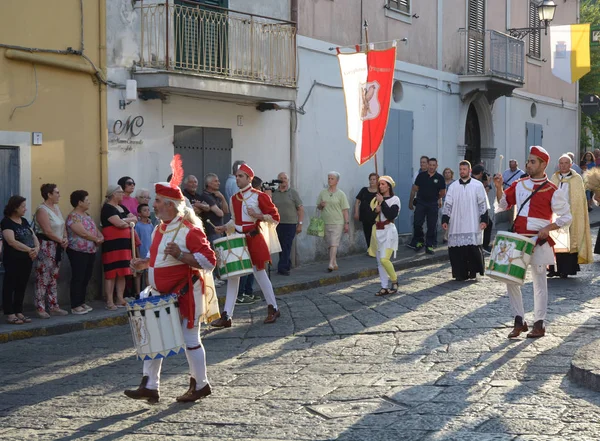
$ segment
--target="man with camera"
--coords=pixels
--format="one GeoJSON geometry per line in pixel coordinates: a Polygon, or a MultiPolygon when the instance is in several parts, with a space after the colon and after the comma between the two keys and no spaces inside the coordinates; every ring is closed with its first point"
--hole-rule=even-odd
{"type": "Polygon", "coordinates": [[[280,221],[276,228],[278,237],[282,250],[279,254],[278,270],[278,274],[286,276],[290,276],[291,264],[290,256],[295,235],[301,233],[304,215],[303,204],[301,199],[297,191],[289,187],[289,176],[282,171],[272,183],[273,184],[279,183],[278,187],[270,186],[272,191],[272,199],[279,212],[280,217],[280,221]]]}

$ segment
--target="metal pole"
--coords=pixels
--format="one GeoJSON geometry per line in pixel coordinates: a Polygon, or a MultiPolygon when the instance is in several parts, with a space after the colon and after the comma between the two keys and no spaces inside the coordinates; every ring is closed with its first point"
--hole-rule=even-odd
{"type": "Polygon", "coordinates": [[[166,27],[165,31],[166,33],[166,46],[165,51],[166,57],[165,62],[166,70],[169,70],[169,0],[165,1],[165,8],[166,13],[165,17],[166,27]]]}
{"type": "MultiPolygon", "coordinates": [[[[368,27],[368,22],[365,20],[363,25],[365,34],[366,51],[368,54],[369,48],[368,27]]],[[[377,154],[375,152],[374,158],[375,168],[375,172],[378,176],[379,175],[378,171],[377,154]]],[[[370,130],[370,124],[369,126],[369,132],[370,130]]]]}

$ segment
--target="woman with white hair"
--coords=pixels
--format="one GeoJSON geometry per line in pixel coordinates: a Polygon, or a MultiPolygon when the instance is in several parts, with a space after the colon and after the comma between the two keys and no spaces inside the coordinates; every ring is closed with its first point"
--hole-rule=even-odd
{"type": "Polygon", "coordinates": [[[342,233],[348,233],[349,229],[349,204],[345,193],[337,188],[339,181],[341,175],[337,172],[333,171],[328,173],[328,188],[321,191],[317,200],[317,209],[321,210],[322,214],[322,218],[325,224],[325,237],[329,250],[329,260],[328,271],[331,272],[338,269],[336,258],[339,245],[341,239],[342,233]]]}
{"type": "Polygon", "coordinates": [[[115,310],[119,307],[125,307],[126,303],[124,299],[125,277],[132,274],[130,263],[132,257],[130,224],[137,222],[137,216],[121,204],[124,194],[123,189],[118,185],[108,185],[105,202],[101,210],[101,223],[105,240],[102,249],[102,259],[104,270],[106,305],[106,309],[115,310]],[[117,302],[115,306],[113,299],[113,293],[116,285],[117,302]]]}

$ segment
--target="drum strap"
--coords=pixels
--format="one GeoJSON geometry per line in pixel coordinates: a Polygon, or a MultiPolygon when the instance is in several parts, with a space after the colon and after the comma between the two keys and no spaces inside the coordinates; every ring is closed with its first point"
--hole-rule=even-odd
{"type": "MultiPolygon", "coordinates": [[[[520,213],[529,200],[540,190],[550,181],[546,180],[536,189],[535,189],[523,203],[519,209],[516,216],[515,215],[515,220],[517,219],[520,213]]],[[[509,230],[510,232],[514,232],[514,220],[513,223],[510,229],[509,230]]]]}
{"type": "MultiPolygon", "coordinates": [[[[184,296],[189,290],[190,284],[186,283],[178,292],[178,296],[184,296]]],[[[200,278],[199,274],[194,273],[191,279],[191,286],[193,286],[200,278]]]]}

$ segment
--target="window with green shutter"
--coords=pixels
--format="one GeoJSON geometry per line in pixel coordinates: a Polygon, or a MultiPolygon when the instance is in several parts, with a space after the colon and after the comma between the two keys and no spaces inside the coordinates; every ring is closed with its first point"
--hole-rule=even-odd
{"type": "Polygon", "coordinates": [[[483,74],[485,69],[485,0],[468,0],[467,49],[467,66],[468,74],[483,74]]]}
{"type": "MultiPolygon", "coordinates": [[[[538,29],[529,33],[529,39],[528,52],[529,56],[537,59],[541,59],[541,30],[538,29]]],[[[539,19],[538,10],[538,3],[534,1],[529,1],[528,26],[530,28],[540,28],[541,24],[539,19]]]]}

